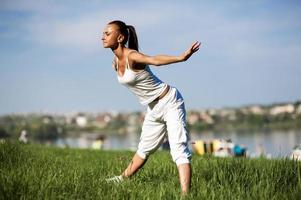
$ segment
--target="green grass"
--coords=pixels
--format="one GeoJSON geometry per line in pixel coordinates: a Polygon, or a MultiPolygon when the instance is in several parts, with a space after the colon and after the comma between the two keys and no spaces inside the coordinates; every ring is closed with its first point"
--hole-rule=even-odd
{"type": "MultiPolygon", "coordinates": [[[[107,184],[104,180],[110,176],[118,174],[126,167],[134,152],[118,151],[104,151],[54,148],[34,145],[27,145],[4,143],[0,146],[0,199],[126,199],[181,199],[180,188],[178,178],[177,169],[168,152],[159,151],[153,155],[140,172],[120,185],[107,184]]],[[[209,156],[200,156],[194,155],[192,160],[193,174],[191,191],[185,199],[301,199],[301,163],[296,161],[284,160],[251,159],[237,158],[216,158],[209,156]]]]}

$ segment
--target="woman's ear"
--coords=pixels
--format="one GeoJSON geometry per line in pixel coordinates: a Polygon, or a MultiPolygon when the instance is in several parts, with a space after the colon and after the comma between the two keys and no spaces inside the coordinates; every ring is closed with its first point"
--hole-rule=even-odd
{"type": "Polygon", "coordinates": [[[125,37],[121,34],[120,33],[117,39],[118,43],[122,43],[124,41],[125,37]]]}

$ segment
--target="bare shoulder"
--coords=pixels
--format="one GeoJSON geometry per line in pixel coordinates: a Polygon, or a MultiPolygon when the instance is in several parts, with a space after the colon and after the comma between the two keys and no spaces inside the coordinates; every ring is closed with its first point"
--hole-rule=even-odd
{"type": "Polygon", "coordinates": [[[129,50],[128,53],[128,58],[132,60],[135,60],[143,55],[142,53],[137,51],[138,50],[129,50]]]}
{"type": "Polygon", "coordinates": [[[128,57],[129,63],[132,69],[135,70],[141,70],[145,69],[146,65],[143,61],[142,63],[143,57],[146,56],[142,53],[135,50],[134,51],[130,51],[128,55],[128,57]]]}
{"type": "Polygon", "coordinates": [[[145,61],[150,57],[142,53],[135,50],[131,51],[130,51],[128,55],[129,60],[133,60],[131,61],[142,64],[146,64],[146,62],[145,61]]]}

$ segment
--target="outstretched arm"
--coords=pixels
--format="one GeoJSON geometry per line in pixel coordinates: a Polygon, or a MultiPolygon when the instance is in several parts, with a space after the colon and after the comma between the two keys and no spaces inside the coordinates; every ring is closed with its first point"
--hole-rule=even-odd
{"type": "Polygon", "coordinates": [[[201,44],[202,43],[196,42],[193,45],[187,49],[184,53],[179,56],[160,55],[154,56],[148,56],[143,54],[139,52],[136,52],[129,55],[131,60],[136,63],[143,64],[156,65],[154,66],[166,65],[179,62],[185,61],[190,58],[191,55],[197,51],[198,51],[201,44]]]}

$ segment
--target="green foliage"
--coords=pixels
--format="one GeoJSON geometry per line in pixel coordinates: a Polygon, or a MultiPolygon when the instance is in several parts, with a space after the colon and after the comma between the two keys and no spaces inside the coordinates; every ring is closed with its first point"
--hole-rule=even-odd
{"type": "Polygon", "coordinates": [[[107,133],[118,133],[123,134],[121,133],[126,133],[127,123],[127,119],[125,119],[121,117],[115,117],[117,118],[111,121],[104,127],[103,131],[105,131],[107,133]]]}
{"type": "Polygon", "coordinates": [[[194,124],[192,125],[189,125],[190,128],[196,130],[209,130],[213,128],[213,125],[212,124],[208,124],[203,121],[199,121],[194,124]]]}
{"type": "Polygon", "coordinates": [[[5,129],[6,128],[4,128],[0,126],[0,138],[5,138],[9,137],[9,135],[5,129]]]}
{"type": "Polygon", "coordinates": [[[33,145],[27,145],[7,143],[1,143],[0,148],[0,199],[282,199],[301,199],[301,162],[286,160],[277,160],[234,158],[217,158],[205,155],[201,156],[193,155],[192,164],[193,172],[191,193],[185,198],[181,197],[177,169],[168,152],[158,152],[153,155],[139,173],[119,185],[105,183],[105,178],[118,174],[126,167],[134,152],[84,150],[72,149],[63,149],[33,145]]]}
{"type": "Polygon", "coordinates": [[[39,124],[36,130],[31,130],[34,136],[34,138],[40,141],[53,140],[57,139],[59,135],[58,132],[56,125],[54,123],[50,123],[48,124],[39,124]]]}
{"type": "Polygon", "coordinates": [[[65,135],[66,133],[66,128],[64,124],[56,122],[52,117],[48,116],[44,117],[33,115],[27,116],[10,115],[6,116],[0,117],[0,138],[9,137],[13,139],[17,139],[19,137],[22,130],[26,130],[30,138],[41,141],[54,140],[65,135]]]}
{"type": "Polygon", "coordinates": [[[265,129],[274,130],[284,130],[301,129],[301,115],[294,115],[286,113],[273,116],[266,114],[254,114],[250,113],[246,114],[238,110],[235,113],[236,119],[229,119],[226,117],[213,116],[214,124],[209,124],[204,121],[198,121],[193,124],[189,124],[190,130],[201,131],[206,130],[227,131],[244,131],[267,130],[265,129]]]}

